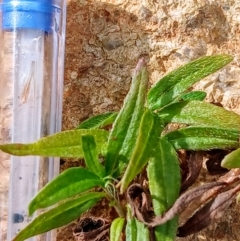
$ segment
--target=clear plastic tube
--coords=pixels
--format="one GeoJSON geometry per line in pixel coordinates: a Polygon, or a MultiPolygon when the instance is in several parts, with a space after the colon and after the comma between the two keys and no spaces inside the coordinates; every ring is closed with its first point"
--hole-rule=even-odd
{"type": "MultiPolygon", "coordinates": [[[[27,143],[35,141],[44,136],[60,131],[61,125],[64,54],[66,10],[66,0],[52,1],[49,0],[44,3],[48,4],[48,8],[43,5],[44,1],[6,1],[3,0],[0,25],[0,75],[0,143],[27,143]],[[35,20],[37,19],[40,25],[35,25],[28,21],[26,22],[19,18],[29,15],[35,20]],[[5,23],[4,14],[6,13],[12,22],[10,27],[5,23]],[[41,26],[43,18],[51,18],[50,25],[48,20],[48,25],[41,26]],[[21,9],[11,8],[11,4],[16,4],[17,2],[21,5],[21,9]],[[33,11],[36,6],[39,10],[39,16],[33,11]],[[28,7],[25,15],[24,4],[28,7]],[[35,4],[42,3],[40,7],[35,4]],[[29,9],[33,12],[29,14],[29,9]]],[[[7,155],[1,152],[0,155],[0,174],[1,178],[0,187],[0,241],[10,240],[23,228],[30,222],[33,217],[28,217],[27,207],[30,201],[42,187],[58,173],[59,167],[59,162],[57,158],[28,157],[19,157],[7,155]]],[[[30,240],[54,241],[54,232],[29,239],[30,240]]]]}

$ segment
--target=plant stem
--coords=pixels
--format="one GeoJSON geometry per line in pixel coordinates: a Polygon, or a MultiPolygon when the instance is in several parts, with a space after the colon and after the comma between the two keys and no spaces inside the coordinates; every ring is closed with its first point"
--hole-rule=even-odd
{"type": "Polygon", "coordinates": [[[123,209],[121,204],[116,200],[113,200],[112,203],[112,205],[115,209],[119,216],[119,217],[123,217],[124,218],[125,217],[125,213],[123,209]]]}

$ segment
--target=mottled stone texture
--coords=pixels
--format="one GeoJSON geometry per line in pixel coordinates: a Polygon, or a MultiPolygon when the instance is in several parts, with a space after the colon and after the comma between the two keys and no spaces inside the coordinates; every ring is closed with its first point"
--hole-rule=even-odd
{"type": "Polygon", "coordinates": [[[207,90],[208,94],[208,99],[213,102],[221,102],[225,107],[230,108],[240,113],[238,106],[239,102],[238,92],[240,87],[237,83],[240,72],[240,46],[237,41],[240,34],[239,24],[240,20],[240,1],[223,0],[217,1],[191,0],[178,1],[172,0],[159,1],[119,0],[86,1],[80,0],[70,0],[68,6],[66,52],[64,118],[63,125],[64,129],[75,127],[79,122],[92,115],[108,110],[118,110],[129,87],[131,72],[139,57],[144,55],[149,60],[150,82],[155,82],[169,71],[189,61],[201,56],[219,53],[228,53],[234,55],[235,59],[229,66],[198,84],[195,88],[207,90]]]}
{"type": "MultiPolygon", "coordinates": [[[[227,108],[231,109],[240,114],[240,99],[238,79],[240,75],[240,45],[238,41],[240,37],[240,0],[234,0],[160,0],[100,0],[96,1],[74,0],[68,0],[66,52],[63,124],[63,129],[69,129],[77,126],[79,122],[92,115],[113,110],[118,110],[129,88],[131,72],[139,57],[144,55],[148,61],[148,68],[150,72],[150,84],[154,83],[168,72],[181,65],[199,57],[205,55],[224,53],[232,54],[235,60],[224,69],[197,84],[195,88],[207,91],[209,101],[221,103],[227,108]]],[[[236,209],[232,214],[232,210],[219,224],[215,224],[202,235],[196,235],[188,240],[240,240],[240,223],[236,209]]]]}

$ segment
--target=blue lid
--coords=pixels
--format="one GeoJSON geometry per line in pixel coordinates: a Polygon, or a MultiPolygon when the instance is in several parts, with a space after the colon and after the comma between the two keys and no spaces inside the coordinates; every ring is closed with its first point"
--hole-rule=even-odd
{"type": "Polygon", "coordinates": [[[53,17],[54,12],[61,10],[53,4],[53,0],[2,0],[1,11],[2,9],[2,30],[10,30],[22,28],[33,29],[37,29],[42,30],[48,32],[52,31],[53,17]]]}

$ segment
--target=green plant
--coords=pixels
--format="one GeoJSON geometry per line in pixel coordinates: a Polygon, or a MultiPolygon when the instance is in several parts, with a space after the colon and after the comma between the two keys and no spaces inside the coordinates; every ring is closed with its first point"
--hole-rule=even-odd
{"type": "MultiPolygon", "coordinates": [[[[15,155],[30,155],[53,156],[83,158],[87,167],[77,167],[66,170],[45,186],[33,199],[29,205],[29,215],[33,214],[36,210],[58,204],[37,217],[15,237],[13,241],[21,241],[30,237],[67,224],[95,205],[98,201],[104,198],[108,200],[110,206],[116,209],[119,217],[113,220],[110,230],[110,241],[120,240],[123,231],[128,241],[151,240],[153,231],[157,241],[174,240],[177,233],[181,236],[187,233],[186,226],[178,228],[178,216],[188,205],[192,201],[197,200],[199,196],[211,189],[218,190],[224,186],[226,182],[216,183],[188,191],[180,196],[181,180],[180,168],[177,151],[181,149],[188,150],[235,149],[239,147],[239,140],[240,116],[224,109],[203,101],[206,95],[203,91],[195,91],[189,92],[189,88],[198,81],[228,64],[232,59],[230,55],[204,56],[168,74],[147,91],[148,79],[148,74],[144,60],[140,60],[134,72],[129,92],[119,113],[107,113],[93,117],[81,123],[78,129],[57,133],[30,144],[8,144],[0,146],[2,151],[15,155]],[[146,166],[146,178],[148,182],[148,186],[137,184],[138,174],[142,173],[146,166]],[[127,194],[127,205],[123,204],[119,198],[120,194],[127,194]],[[180,128],[174,129],[168,128],[170,123],[178,123],[180,128]],[[102,128],[112,125],[109,132],[102,128]],[[99,156],[103,156],[104,162],[100,163],[99,156]],[[96,186],[98,191],[92,191],[96,186]],[[149,189],[150,195],[145,189],[149,189]]],[[[215,191],[214,193],[205,198],[204,202],[216,197],[219,192],[215,191]]],[[[195,171],[189,167],[191,172],[195,171]]]]}

